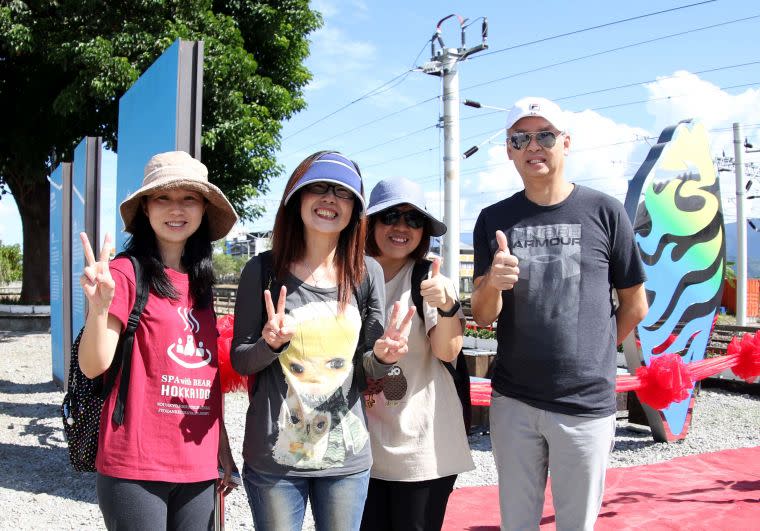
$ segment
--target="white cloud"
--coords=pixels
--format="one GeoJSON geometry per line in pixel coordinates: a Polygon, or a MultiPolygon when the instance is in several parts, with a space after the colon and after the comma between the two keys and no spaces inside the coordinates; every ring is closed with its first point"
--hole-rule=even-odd
{"type": "MultiPolygon", "coordinates": [[[[565,169],[568,180],[603,191],[622,200],[627,188],[627,182],[636,170],[631,161],[642,161],[649,147],[635,140],[650,135],[646,130],[617,123],[593,111],[584,111],[577,113],[568,113],[569,131],[571,138],[570,155],[566,161],[565,169]]],[[[523,188],[522,180],[507,156],[505,146],[499,143],[488,148],[485,168],[471,176],[462,176],[463,199],[462,204],[462,230],[471,230],[478,212],[484,207],[510,195],[523,188]]],[[[466,172],[466,163],[461,169],[466,172]]]]}
{"type": "MultiPolygon", "coordinates": [[[[645,85],[650,99],[644,108],[654,119],[654,127],[651,131],[615,121],[590,110],[568,114],[569,128],[572,141],[571,153],[566,162],[566,177],[570,180],[605,192],[623,201],[627,190],[628,183],[648,154],[653,137],[657,137],[665,127],[673,125],[686,118],[692,118],[702,121],[709,132],[713,158],[724,154],[733,158],[733,134],[731,129],[733,121],[748,124],[745,135],[756,147],[760,146],[760,90],[749,89],[737,94],[730,94],[711,83],[687,72],[681,71],[645,85]]],[[[483,207],[509,195],[522,188],[522,183],[501,145],[488,148],[488,160],[483,170],[471,176],[463,175],[462,182],[462,218],[462,231],[470,230],[478,213],[483,207]]],[[[735,220],[735,177],[732,171],[720,173],[725,218],[727,222],[735,220]]],[[[755,164],[755,179],[753,191],[760,195],[760,154],[744,155],[744,161],[755,164]]],[[[748,202],[748,217],[760,217],[760,200],[748,202]]],[[[466,162],[461,171],[466,172],[466,162]]]]}
{"type": "MultiPolygon", "coordinates": [[[[658,134],[662,128],[686,118],[691,118],[701,121],[709,132],[712,154],[714,158],[720,157],[724,154],[729,157],[734,157],[734,149],[732,124],[736,122],[748,125],[744,136],[757,143],[760,138],[760,130],[757,126],[760,122],[760,89],[747,89],[738,94],[731,94],[693,74],[683,71],[678,71],[672,76],[660,78],[655,82],[645,85],[651,97],[646,110],[654,116],[658,134]]],[[[734,222],[736,214],[736,205],[735,201],[736,181],[732,167],[729,172],[720,172],[724,215],[725,222],[734,222]]],[[[749,217],[760,217],[760,202],[755,200],[747,202],[747,212],[749,217]]],[[[743,162],[760,162],[756,154],[746,154],[743,162]]],[[[756,174],[754,182],[754,190],[760,193],[760,174],[756,174]]],[[[745,175],[745,181],[750,179],[750,175],[745,175]]]]}
{"type": "Polygon", "coordinates": [[[21,221],[15,201],[10,194],[6,194],[0,201],[0,219],[4,221],[0,226],[0,242],[5,245],[12,245],[18,243],[23,245],[22,230],[21,221]]]}
{"type": "Polygon", "coordinates": [[[570,154],[565,165],[567,179],[580,184],[603,191],[618,198],[622,201],[627,189],[627,182],[633,175],[648,152],[649,146],[639,140],[651,134],[644,129],[618,123],[593,111],[587,110],[577,113],[568,113],[569,129],[571,140],[570,154]]]}
{"type": "Polygon", "coordinates": [[[313,79],[306,90],[315,91],[341,82],[355,84],[357,72],[370,72],[376,59],[376,47],[370,42],[351,39],[345,31],[326,18],[325,26],[313,34],[308,65],[313,74],[313,79]]]}
{"type": "Polygon", "coordinates": [[[335,1],[325,0],[312,0],[312,8],[320,12],[325,20],[331,19],[343,12],[355,19],[364,19],[368,14],[369,9],[366,3],[362,0],[335,1]]]}
{"type": "MultiPolygon", "coordinates": [[[[702,121],[708,130],[718,128],[731,127],[732,122],[755,123],[760,122],[760,89],[748,89],[737,95],[730,94],[714,84],[686,71],[677,71],[672,76],[662,77],[656,81],[645,85],[651,99],[646,106],[647,112],[655,117],[655,129],[659,130],[686,118],[692,118],[702,121]]],[[[730,133],[716,136],[726,136],[731,137],[730,133]]]]}

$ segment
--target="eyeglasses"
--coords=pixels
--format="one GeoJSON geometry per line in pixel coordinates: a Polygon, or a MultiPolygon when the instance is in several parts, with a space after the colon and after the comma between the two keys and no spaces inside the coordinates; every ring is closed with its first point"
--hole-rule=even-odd
{"type": "Polygon", "coordinates": [[[556,133],[549,131],[540,131],[535,133],[517,132],[510,135],[509,140],[513,148],[517,150],[520,150],[526,147],[534,137],[539,146],[549,149],[555,146],[557,136],[563,135],[563,132],[556,133]]]}
{"type": "Polygon", "coordinates": [[[305,186],[305,190],[316,195],[326,195],[331,189],[335,197],[343,199],[352,199],[354,196],[353,192],[347,188],[340,185],[332,184],[324,182],[317,182],[305,186]]]}
{"type": "Polygon", "coordinates": [[[383,211],[378,214],[378,219],[382,224],[390,226],[395,225],[402,216],[408,228],[417,229],[422,228],[425,224],[426,218],[424,214],[416,210],[412,210],[404,212],[394,208],[383,211]]]}

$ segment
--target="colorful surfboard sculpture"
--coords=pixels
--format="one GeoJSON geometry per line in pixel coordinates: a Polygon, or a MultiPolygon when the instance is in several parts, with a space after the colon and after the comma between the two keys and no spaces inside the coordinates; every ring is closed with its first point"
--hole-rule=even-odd
{"type": "MultiPolygon", "coordinates": [[[[631,334],[623,346],[630,373],[664,353],[678,353],[686,364],[704,359],[714,319],[721,300],[725,263],[725,236],[718,178],[710,153],[707,132],[702,124],[684,121],[663,130],[656,145],[651,148],[647,158],[630,182],[625,202],[625,209],[633,224],[637,242],[648,278],[645,284],[650,307],[648,314],[637,328],[640,347],[631,334]]],[[[655,440],[662,442],[683,439],[688,432],[694,400],[691,391],[688,398],[658,411],[642,404],[655,440]]]]}

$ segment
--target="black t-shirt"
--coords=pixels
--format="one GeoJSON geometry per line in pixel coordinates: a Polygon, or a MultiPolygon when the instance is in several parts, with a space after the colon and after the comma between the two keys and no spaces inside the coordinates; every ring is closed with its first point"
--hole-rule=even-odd
{"type": "MultiPolygon", "coordinates": [[[[255,374],[255,391],[250,393],[243,447],[243,459],[254,471],[279,476],[325,477],[352,474],[369,469],[373,465],[364,409],[354,372],[353,360],[357,352],[361,355],[362,366],[367,376],[378,379],[386,375],[388,368],[376,359],[372,349],[375,342],[383,333],[385,300],[382,268],[373,258],[365,258],[367,285],[362,313],[355,292],[343,312],[339,311],[336,288],[322,288],[306,284],[288,272],[283,282],[287,289],[285,310],[293,319],[294,335],[281,352],[274,352],[260,335],[267,315],[262,315],[262,265],[260,257],[253,257],[244,268],[238,288],[230,364],[241,374],[255,374]]],[[[274,281],[272,288],[276,302],[280,282],[274,281]]]]}
{"type": "Polygon", "coordinates": [[[611,288],[627,288],[644,282],[645,275],[630,222],[620,202],[598,191],[576,185],[564,202],[549,206],[540,206],[528,200],[523,191],[482,210],[474,228],[475,279],[489,270],[496,249],[495,230],[502,230],[507,236],[510,252],[519,259],[519,279],[513,289],[502,292],[503,307],[498,319],[497,335],[498,345],[492,384],[497,392],[542,409],[567,414],[596,417],[606,416],[615,412],[616,342],[616,325],[611,288]]]}

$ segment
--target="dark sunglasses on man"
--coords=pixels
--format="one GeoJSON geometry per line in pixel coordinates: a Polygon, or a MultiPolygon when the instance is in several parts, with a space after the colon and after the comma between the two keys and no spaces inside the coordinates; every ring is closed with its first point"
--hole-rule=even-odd
{"type": "Polygon", "coordinates": [[[305,186],[305,190],[316,195],[324,195],[328,193],[328,191],[332,190],[335,197],[343,199],[351,199],[355,196],[352,191],[342,186],[325,182],[317,182],[305,186]]]}
{"type": "Polygon", "coordinates": [[[395,208],[390,208],[377,214],[379,220],[382,224],[390,226],[395,225],[402,217],[409,228],[416,229],[424,227],[426,220],[426,216],[417,210],[411,210],[403,212],[395,208]]]}
{"type": "Polygon", "coordinates": [[[519,132],[514,133],[509,137],[509,141],[514,149],[520,150],[526,147],[534,137],[538,145],[542,147],[542,148],[551,149],[556,143],[557,136],[560,136],[564,134],[563,132],[555,133],[551,131],[540,131],[535,133],[519,132]]]}

